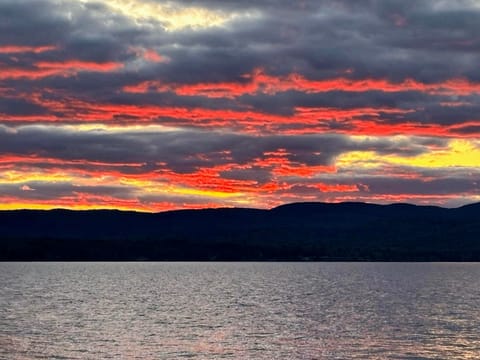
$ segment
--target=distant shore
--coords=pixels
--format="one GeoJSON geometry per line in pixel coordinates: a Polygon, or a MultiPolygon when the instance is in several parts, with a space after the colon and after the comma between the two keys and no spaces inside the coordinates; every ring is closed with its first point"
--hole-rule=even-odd
{"type": "Polygon", "coordinates": [[[0,211],[0,261],[7,261],[480,261],[480,204],[473,204],[454,209],[404,204],[380,205],[361,203],[294,203],[267,210],[233,208],[173,211],[153,214],[104,210],[81,211],[55,210],[46,211],[34,210],[0,211]]]}

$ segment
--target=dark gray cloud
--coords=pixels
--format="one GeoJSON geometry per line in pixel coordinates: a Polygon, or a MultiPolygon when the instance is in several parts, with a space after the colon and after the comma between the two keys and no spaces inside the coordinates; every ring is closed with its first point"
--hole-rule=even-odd
{"type": "Polygon", "coordinates": [[[399,194],[407,194],[440,195],[470,193],[478,193],[480,190],[480,183],[474,180],[461,178],[444,178],[428,180],[420,179],[371,178],[369,179],[357,179],[363,184],[368,186],[369,193],[378,194],[390,194],[394,195],[399,194]]]}
{"type": "MultiPolygon", "coordinates": [[[[79,98],[84,101],[123,104],[193,107],[236,110],[249,108],[261,112],[292,115],[296,106],[349,108],[362,107],[388,107],[412,110],[407,116],[382,113],[378,121],[390,123],[410,122],[449,125],[475,119],[480,105],[478,96],[459,94],[458,98],[470,97],[470,105],[447,107],[441,105],[450,95],[434,95],[413,91],[383,92],[378,89],[356,93],[338,90],[325,93],[307,94],[300,89],[268,94],[245,94],[234,99],[176,95],[171,92],[138,94],[124,93],[123,87],[147,81],[156,81],[166,84],[193,84],[210,82],[249,83],[244,76],[260,68],[270,75],[277,76],[298,73],[309,79],[327,79],[339,77],[361,80],[368,78],[385,79],[395,82],[411,79],[432,83],[458,78],[480,82],[477,66],[480,62],[478,34],[480,30],[480,9],[471,1],[446,2],[431,0],[411,5],[397,1],[322,1],[280,2],[182,1],[169,3],[169,7],[200,6],[225,13],[236,11],[238,16],[220,27],[186,28],[167,32],[162,24],[151,19],[139,21],[114,11],[102,2],[11,1],[0,3],[0,46],[10,45],[27,46],[53,45],[58,49],[40,53],[0,54],[1,62],[11,67],[36,71],[38,63],[78,60],[101,63],[118,62],[124,66],[112,72],[75,71],[68,76],[61,72],[38,79],[18,78],[0,80],[5,85],[19,90],[40,92],[43,97],[55,96],[66,99],[79,98]],[[142,50],[155,49],[166,61],[155,63],[142,59],[142,50]]],[[[19,113],[13,105],[2,112],[8,114],[19,113]]],[[[477,132],[476,127],[469,126],[462,131],[477,132]]],[[[332,131],[336,131],[335,119],[331,119],[332,131]]],[[[81,117],[67,121],[84,122],[81,117]]],[[[60,111],[56,116],[68,116],[60,111]]],[[[184,118],[178,125],[185,126],[184,118]]]]}
{"type": "Polygon", "coordinates": [[[0,3],[0,44],[15,45],[42,45],[55,43],[71,31],[68,21],[59,14],[54,3],[48,0],[30,1],[13,1],[5,0],[0,3]]]}
{"type": "Polygon", "coordinates": [[[41,115],[45,114],[49,111],[43,107],[36,104],[30,102],[24,99],[16,98],[0,98],[0,113],[15,115],[41,115]]]}
{"type": "Polygon", "coordinates": [[[224,171],[220,172],[220,176],[225,179],[236,180],[249,181],[254,181],[258,184],[264,184],[270,182],[272,178],[271,170],[257,166],[253,166],[245,169],[233,169],[228,171],[224,171]]]}
{"type": "Polygon", "coordinates": [[[41,157],[72,161],[79,160],[117,164],[129,163],[136,164],[158,164],[165,163],[167,167],[179,172],[190,172],[201,167],[225,164],[245,164],[268,157],[269,152],[284,151],[286,158],[293,163],[307,165],[329,165],[335,157],[344,152],[357,150],[374,151],[380,154],[392,154],[411,156],[427,152],[432,144],[439,146],[447,144],[442,140],[436,139],[428,140],[420,138],[416,140],[375,139],[355,140],[339,135],[282,136],[278,135],[264,136],[251,136],[229,133],[198,131],[167,131],[163,132],[145,131],[126,131],[115,133],[102,130],[93,131],[78,131],[50,126],[28,126],[16,128],[0,127],[0,153],[12,155],[35,155],[41,157]]]}

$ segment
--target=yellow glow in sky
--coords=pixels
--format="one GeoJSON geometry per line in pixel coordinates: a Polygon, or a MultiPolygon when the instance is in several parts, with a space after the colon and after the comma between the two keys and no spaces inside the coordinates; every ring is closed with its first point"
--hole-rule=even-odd
{"type": "Polygon", "coordinates": [[[171,194],[197,196],[215,199],[219,199],[237,197],[243,196],[244,194],[240,192],[229,192],[206,189],[192,188],[180,186],[176,186],[171,184],[139,179],[133,179],[123,178],[119,181],[121,185],[126,185],[138,188],[141,193],[158,194],[171,194]]]}
{"type": "Polygon", "coordinates": [[[37,171],[30,171],[28,172],[12,170],[13,171],[6,171],[2,172],[0,179],[0,185],[4,180],[8,184],[22,184],[32,182],[48,182],[52,183],[59,182],[70,182],[78,179],[74,177],[63,173],[49,173],[37,171]]]}
{"type": "Polygon", "coordinates": [[[447,148],[439,149],[432,149],[431,151],[415,156],[410,156],[388,155],[381,156],[372,151],[356,151],[344,153],[337,157],[336,166],[345,168],[354,166],[356,168],[373,168],[378,167],[384,164],[432,168],[455,167],[480,167],[480,145],[478,141],[462,139],[455,139],[450,141],[447,148]]]}
{"type": "Polygon", "coordinates": [[[103,3],[110,7],[114,11],[118,12],[125,16],[129,17],[140,23],[146,21],[153,20],[161,22],[167,31],[173,31],[188,27],[193,28],[202,28],[222,25],[236,16],[234,13],[230,14],[209,9],[194,6],[184,7],[169,1],[133,0],[103,0],[103,3]]]}
{"type": "Polygon", "coordinates": [[[350,167],[354,164],[355,168],[369,169],[378,167],[380,164],[377,156],[374,151],[350,151],[352,152],[347,152],[340,155],[336,158],[335,165],[338,168],[346,168],[350,167]]]}
{"type": "Polygon", "coordinates": [[[390,155],[385,157],[386,161],[392,164],[414,166],[430,168],[453,167],[480,167],[480,148],[476,141],[460,139],[454,139],[456,140],[451,140],[447,149],[432,150],[431,152],[425,153],[412,158],[408,157],[402,157],[390,155]]]}

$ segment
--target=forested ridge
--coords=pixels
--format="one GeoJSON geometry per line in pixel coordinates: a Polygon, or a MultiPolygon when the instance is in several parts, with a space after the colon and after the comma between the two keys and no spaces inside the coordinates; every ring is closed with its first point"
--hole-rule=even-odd
{"type": "Polygon", "coordinates": [[[143,213],[106,210],[73,211],[69,210],[21,210],[0,212],[0,260],[52,260],[79,261],[170,260],[174,261],[203,260],[248,260],[399,261],[480,261],[480,203],[453,209],[430,206],[418,206],[406,204],[380,205],[361,203],[294,203],[267,210],[236,208],[173,211],[160,213],[143,213]]]}

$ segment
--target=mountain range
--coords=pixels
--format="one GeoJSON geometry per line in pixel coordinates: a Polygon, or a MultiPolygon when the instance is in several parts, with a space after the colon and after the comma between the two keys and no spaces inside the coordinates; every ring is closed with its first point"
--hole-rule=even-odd
{"type": "Polygon", "coordinates": [[[296,203],[284,205],[268,210],[241,208],[228,208],[172,211],[157,213],[145,213],[110,210],[77,211],[60,209],[56,210],[26,210],[0,211],[0,261],[130,261],[142,260],[195,261],[215,260],[220,261],[303,261],[307,260],[328,261],[480,261],[480,203],[450,209],[432,206],[419,206],[408,204],[381,205],[349,202],[345,203],[296,203]]]}

